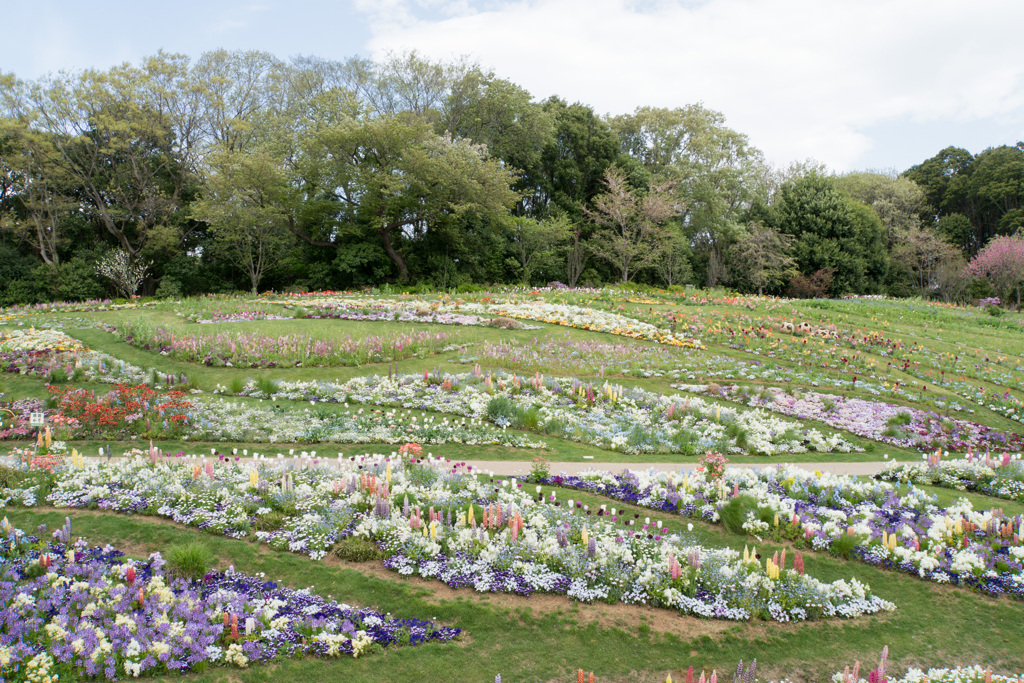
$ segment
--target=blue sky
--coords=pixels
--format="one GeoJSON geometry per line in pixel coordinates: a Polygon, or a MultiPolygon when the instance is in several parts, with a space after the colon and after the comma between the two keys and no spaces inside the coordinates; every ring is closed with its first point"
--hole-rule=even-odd
{"type": "Polygon", "coordinates": [[[599,113],[621,114],[643,105],[676,107],[698,102],[724,113],[729,126],[745,134],[778,166],[812,157],[837,171],[908,168],[952,144],[976,153],[988,147],[1024,141],[1024,43],[1018,36],[1024,21],[1024,3],[1019,0],[726,0],[217,0],[158,3],[95,0],[91,3],[41,0],[4,9],[5,39],[0,45],[0,69],[30,80],[55,71],[107,67],[165,50],[193,56],[216,48],[265,50],[283,58],[303,54],[335,59],[415,49],[426,57],[449,59],[465,55],[528,89],[538,100],[554,95],[592,105],[599,113]]]}

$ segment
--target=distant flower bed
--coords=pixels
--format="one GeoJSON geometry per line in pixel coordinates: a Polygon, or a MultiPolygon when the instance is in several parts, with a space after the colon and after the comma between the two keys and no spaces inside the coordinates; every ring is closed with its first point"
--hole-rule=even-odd
{"type": "Polygon", "coordinates": [[[938,486],[963,491],[971,491],[990,496],[1024,503],[1024,466],[1019,455],[1012,457],[1007,453],[998,459],[979,456],[959,459],[943,460],[937,454],[930,457],[926,463],[891,463],[874,477],[878,480],[938,486]]]}
{"type": "Polygon", "coordinates": [[[826,435],[792,421],[782,420],[764,411],[722,407],[695,397],[665,396],[642,390],[610,384],[585,383],[570,377],[519,376],[505,373],[484,373],[478,366],[472,373],[381,376],[363,376],[344,382],[282,381],[269,388],[252,380],[242,388],[241,394],[263,398],[338,402],[357,402],[407,409],[436,411],[471,418],[486,418],[496,425],[530,429],[554,436],[632,454],[662,452],[697,454],[710,449],[771,455],[810,451],[826,452],[854,450],[854,446],[836,434],[826,435]]]}
{"type": "Polygon", "coordinates": [[[393,361],[436,353],[451,343],[452,337],[445,333],[417,332],[356,339],[350,335],[342,338],[323,339],[300,333],[285,335],[266,335],[255,333],[225,333],[207,335],[173,332],[139,322],[127,322],[115,330],[127,343],[184,361],[212,366],[234,366],[260,368],[306,366],[346,366],[393,361]]]}
{"type": "MultiPolygon", "coordinates": [[[[990,448],[997,451],[1018,451],[1024,448],[1024,441],[1019,434],[999,432],[981,424],[900,405],[801,390],[794,394],[775,387],[742,387],[738,385],[711,388],[711,393],[754,407],[763,407],[775,412],[803,419],[812,419],[874,440],[924,451],[938,448],[965,451],[969,448],[990,448]]],[[[709,393],[709,385],[677,384],[675,388],[694,393],[709,393]]]]}

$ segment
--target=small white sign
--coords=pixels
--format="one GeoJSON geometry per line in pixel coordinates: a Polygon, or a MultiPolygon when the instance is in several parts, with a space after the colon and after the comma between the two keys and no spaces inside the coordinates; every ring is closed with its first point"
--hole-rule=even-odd
{"type": "Polygon", "coordinates": [[[45,425],[46,421],[45,413],[41,412],[31,412],[30,415],[30,426],[41,426],[45,425]]]}

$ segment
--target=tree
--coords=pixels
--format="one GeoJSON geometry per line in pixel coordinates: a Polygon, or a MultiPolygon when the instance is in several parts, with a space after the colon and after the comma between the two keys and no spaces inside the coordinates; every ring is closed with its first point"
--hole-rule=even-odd
{"type": "Polygon", "coordinates": [[[229,51],[221,49],[204,53],[197,61],[191,72],[192,81],[203,86],[197,90],[202,102],[200,126],[204,137],[214,148],[235,151],[246,149],[260,134],[258,122],[268,111],[281,108],[287,72],[285,65],[271,54],[257,51],[229,51]]]}
{"type": "Polygon", "coordinates": [[[70,198],[72,191],[68,177],[62,170],[47,161],[54,153],[46,135],[32,130],[23,123],[13,119],[0,119],[0,164],[3,168],[3,183],[4,201],[10,208],[5,214],[9,226],[14,234],[26,241],[47,265],[58,265],[61,259],[58,247],[63,247],[65,240],[61,228],[70,213],[77,208],[70,198]]]}
{"type": "Polygon", "coordinates": [[[904,172],[902,176],[914,181],[923,191],[926,204],[922,209],[922,219],[926,222],[934,221],[937,216],[957,212],[968,214],[965,205],[966,196],[963,192],[963,181],[969,177],[973,169],[974,157],[968,150],[951,146],[944,149],[934,156],[904,172]]]}
{"type": "Polygon", "coordinates": [[[554,135],[541,151],[540,176],[535,179],[537,186],[529,188],[534,198],[531,202],[531,215],[542,216],[559,209],[574,221],[582,217],[582,209],[604,190],[602,182],[607,170],[618,157],[618,141],[608,124],[597,116],[591,107],[578,103],[570,105],[557,98],[551,98],[543,103],[543,109],[554,120],[554,135]]]}
{"type": "Polygon", "coordinates": [[[860,172],[841,176],[836,179],[837,188],[851,198],[872,208],[886,229],[888,246],[890,251],[900,239],[921,226],[920,215],[925,207],[925,195],[922,189],[912,180],[906,177],[896,177],[880,173],[860,172]]]}
{"type": "Polygon", "coordinates": [[[771,228],[752,222],[745,233],[736,243],[734,247],[733,259],[743,270],[745,278],[757,289],[758,295],[762,296],[766,287],[770,288],[787,282],[796,272],[796,260],[787,254],[794,241],[793,236],[780,234],[771,228]]]}
{"type": "Polygon", "coordinates": [[[195,219],[209,223],[212,234],[228,251],[249,277],[252,293],[257,295],[260,282],[268,269],[279,261],[290,242],[288,228],[289,222],[293,222],[299,201],[294,186],[290,184],[283,169],[263,149],[245,153],[224,150],[211,156],[210,165],[214,172],[208,180],[206,196],[194,206],[195,219]]]}
{"type": "MultiPolygon", "coordinates": [[[[403,241],[422,239],[427,231],[472,215],[500,228],[508,219],[508,211],[519,198],[512,188],[516,176],[487,154],[481,146],[434,133],[430,126],[419,121],[386,116],[365,120],[347,119],[316,134],[317,154],[323,155],[327,177],[321,185],[332,188],[339,222],[352,228],[361,228],[375,234],[397,269],[399,280],[408,281],[409,270],[401,251],[403,241]]],[[[329,227],[328,239],[318,238],[295,226],[290,226],[297,236],[314,246],[338,248],[338,230],[329,227]]]]}
{"type": "Polygon", "coordinates": [[[973,276],[986,279],[1005,302],[1011,292],[1016,291],[1017,306],[1020,307],[1021,299],[1021,287],[1024,282],[1024,236],[1017,235],[995,237],[968,264],[968,270],[973,276]]]}
{"type": "Polygon", "coordinates": [[[876,214],[868,207],[844,196],[836,188],[832,179],[815,174],[811,174],[783,187],[763,218],[766,225],[794,238],[793,255],[802,274],[807,275],[823,270],[835,270],[829,293],[835,297],[848,292],[869,293],[879,291],[888,270],[888,258],[885,247],[885,230],[876,214]]]}
{"type": "Polygon", "coordinates": [[[622,153],[635,160],[658,182],[674,182],[673,195],[682,207],[680,218],[683,230],[698,257],[698,270],[703,271],[705,284],[715,285],[724,271],[724,262],[730,244],[743,231],[739,226],[741,214],[755,201],[766,201],[770,190],[769,174],[761,152],[751,145],[747,137],[727,127],[724,115],[698,104],[676,109],[640,107],[633,114],[612,118],[611,123],[619,138],[622,153]]]}
{"type": "Polygon", "coordinates": [[[666,286],[670,287],[689,281],[693,275],[690,261],[691,253],[688,241],[678,230],[670,229],[665,239],[662,251],[653,264],[654,269],[666,286]]]}
{"type": "Polygon", "coordinates": [[[641,194],[629,187],[623,172],[613,167],[606,172],[605,179],[606,192],[594,199],[594,209],[585,209],[585,215],[602,229],[591,239],[590,248],[596,256],[607,261],[618,270],[622,283],[627,283],[643,268],[653,263],[664,249],[666,237],[665,223],[679,212],[677,206],[670,194],[671,186],[667,184],[647,188],[647,193],[641,194]]]}
{"type": "Polygon", "coordinates": [[[566,252],[566,267],[567,283],[569,287],[575,288],[586,265],[588,254],[587,243],[583,235],[583,229],[582,225],[576,224],[570,232],[569,242],[566,252]]]}
{"type": "MultiPolygon", "coordinates": [[[[941,289],[935,274],[949,262],[960,263],[962,258],[958,249],[944,240],[932,231],[918,228],[907,233],[893,251],[893,258],[909,272],[921,296],[926,297],[932,291],[941,289]]],[[[948,290],[950,284],[947,280],[945,284],[948,290]]]]}
{"type": "Polygon", "coordinates": [[[521,280],[524,285],[529,285],[533,274],[537,269],[551,262],[554,258],[559,247],[568,241],[574,227],[565,216],[559,216],[555,218],[543,220],[521,217],[514,218],[509,231],[511,244],[521,271],[521,280]]]}
{"type": "Polygon", "coordinates": [[[75,76],[65,74],[35,83],[13,82],[0,89],[7,108],[22,124],[46,136],[49,147],[41,166],[60,169],[80,194],[76,200],[133,259],[138,260],[148,245],[150,252],[175,249],[181,241],[181,203],[193,189],[201,137],[196,127],[198,103],[189,80],[188,61],[185,56],[160,54],[145,61],[141,69],[126,64],[103,72],[91,70],[75,76]]]}
{"type": "Polygon", "coordinates": [[[506,166],[520,172],[514,188],[524,196],[517,210],[519,214],[541,217],[550,213],[534,199],[534,190],[542,179],[541,156],[546,146],[554,143],[554,117],[551,112],[533,101],[529,92],[514,83],[476,69],[472,69],[453,85],[452,91],[445,102],[442,120],[443,128],[454,138],[465,138],[476,144],[485,145],[490,155],[502,161],[506,166]]]}
{"type": "Polygon", "coordinates": [[[111,250],[100,259],[96,265],[96,270],[98,274],[111,280],[120,295],[125,298],[129,298],[136,293],[146,276],[149,264],[144,263],[134,258],[126,249],[116,248],[111,250]]]}

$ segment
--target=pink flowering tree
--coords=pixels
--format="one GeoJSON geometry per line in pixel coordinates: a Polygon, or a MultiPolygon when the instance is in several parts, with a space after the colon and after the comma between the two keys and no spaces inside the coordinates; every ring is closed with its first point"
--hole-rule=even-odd
{"type": "Polygon", "coordinates": [[[1021,287],[1024,282],[1024,236],[1017,235],[1013,236],[1002,236],[992,239],[968,264],[967,269],[973,276],[987,279],[1005,303],[1010,293],[1016,292],[1017,304],[1020,308],[1021,298],[1021,287]]]}

